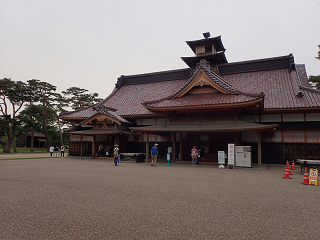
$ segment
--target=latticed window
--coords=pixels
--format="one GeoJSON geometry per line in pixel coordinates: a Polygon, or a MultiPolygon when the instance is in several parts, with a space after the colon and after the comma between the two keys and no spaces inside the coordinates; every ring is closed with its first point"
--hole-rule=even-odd
{"type": "MultiPolygon", "coordinates": [[[[169,136],[156,135],[150,134],[149,135],[149,142],[166,142],[170,141],[170,140],[169,136]]],[[[142,135],[142,141],[145,142],[147,141],[147,134],[145,133],[143,134],[142,135]]]]}
{"type": "Polygon", "coordinates": [[[318,130],[310,130],[306,131],[307,138],[307,142],[310,143],[320,143],[320,131],[318,130]]]}
{"type": "Polygon", "coordinates": [[[304,139],[304,130],[283,130],[283,142],[288,142],[292,143],[297,142],[302,142],[306,141],[304,139]]]}

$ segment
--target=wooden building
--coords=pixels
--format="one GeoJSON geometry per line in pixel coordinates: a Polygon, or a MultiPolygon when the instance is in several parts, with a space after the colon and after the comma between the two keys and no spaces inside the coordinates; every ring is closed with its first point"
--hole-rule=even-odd
{"type": "Polygon", "coordinates": [[[164,159],[168,145],[173,147],[173,159],[179,161],[190,160],[190,150],[195,144],[198,148],[202,143],[205,148],[205,162],[217,163],[217,151],[226,151],[228,143],[252,147],[252,161],[259,163],[283,163],[289,160],[300,158],[319,159],[320,145],[320,92],[310,87],[304,65],[295,63],[292,54],[277,57],[239,62],[228,63],[221,37],[210,37],[210,33],[205,33],[203,39],[186,42],[196,56],[181,58],[189,67],[181,69],[127,76],[120,76],[111,94],[98,104],[78,110],[61,114],[59,118],[75,123],[77,127],[70,131],[70,152],[75,155],[96,155],[99,144],[108,144],[112,147],[119,142],[121,152],[145,152],[148,158],[150,149],[155,142],[159,143],[159,151],[164,159]]]}
{"type": "MultiPolygon", "coordinates": [[[[31,146],[31,132],[21,132],[17,137],[16,142],[16,146],[19,147],[25,147],[30,148],[31,146]]],[[[34,132],[34,148],[46,148],[46,139],[44,134],[40,132],[34,132]]]]}

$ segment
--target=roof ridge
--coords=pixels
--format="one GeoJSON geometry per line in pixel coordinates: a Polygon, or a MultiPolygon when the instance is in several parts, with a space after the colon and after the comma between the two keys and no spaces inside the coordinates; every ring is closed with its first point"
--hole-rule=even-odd
{"type": "Polygon", "coordinates": [[[320,93],[320,90],[310,87],[304,86],[299,84],[299,88],[302,89],[313,92],[320,93]]]}
{"type": "Polygon", "coordinates": [[[176,72],[189,70],[191,68],[183,68],[179,69],[176,69],[161,71],[152,72],[140,74],[126,75],[122,75],[123,78],[127,78],[136,77],[145,76],[159,74],[167,73],[176,72]]]}

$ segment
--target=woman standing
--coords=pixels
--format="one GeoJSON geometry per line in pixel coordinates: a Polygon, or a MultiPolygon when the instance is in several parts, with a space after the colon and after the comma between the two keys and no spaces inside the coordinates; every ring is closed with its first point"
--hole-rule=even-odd
{"type": "Polygon", "coordinates": [[[114,152],[113,151],[114,158],[114,162],[115,166],[118,166],[118,158],[120,157],[119,154],[119,145],[115,145],[114,152]]]}
{"type": "Polygon", "coordinates": [[[196,166],[197,160],[198,151],[197,150],[195,145],[192,150],[191,148],[192,165],[192,166],[196,166]]]}

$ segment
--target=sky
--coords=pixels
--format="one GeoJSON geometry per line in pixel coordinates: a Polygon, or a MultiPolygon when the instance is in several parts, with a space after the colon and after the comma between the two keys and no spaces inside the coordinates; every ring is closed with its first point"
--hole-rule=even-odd
{"type": "Polygon", "coordinates": [[[248,0],[203,0],[199,1],[183,0],[112,0],[0,0],[0,79],[7,78],[17,81],[26,81],[30,79],[38,79],[56,86],[58,93],[72,87],[86,88],[91,93],[97,92],[101,98],[107,97],[113,90],[118,77],[122,75],[131,75],[185,68],[187,67],[180,57],[195,56],[185,41],[203,39],[203,32],[210,32],[212,37],[221,36],[228,62],[234,62],[282,56],[292,53],[297,64],[305,64],[308,75],[320,75],[320,61],[316,59],[320,43],[320,0],[270,0],[266,1],[248,0]]]}

